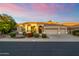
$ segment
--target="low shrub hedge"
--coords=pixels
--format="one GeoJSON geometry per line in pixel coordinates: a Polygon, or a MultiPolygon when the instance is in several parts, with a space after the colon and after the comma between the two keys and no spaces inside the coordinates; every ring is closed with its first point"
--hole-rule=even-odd
{"type": "Polygon", "coordinates": [[[27,35],[26,32],[23,32],[23,35],[26,36],[27,35]]]}
{"type": "Polygon", "coordinates": [[[40,36],[38,33],[34,33],[33,35],[36,39],[37,38],[40,36]]]}
{"type": "Polygon", "coordinates": [[[16,32],[11,32],[9,33],[10,37],[14,38],[12,37],[16,37],[16,32]]]}
{"type": "Polygon", "coordinates": [[[79,36],[79,30],[74,30],[73,32],[72,30],[72,35],[79,36]]]}
{"type": "Polygon", "coordinates": [[[42,34],[42,38],[47,38],[47,35],[46,34],[42,34]]]}

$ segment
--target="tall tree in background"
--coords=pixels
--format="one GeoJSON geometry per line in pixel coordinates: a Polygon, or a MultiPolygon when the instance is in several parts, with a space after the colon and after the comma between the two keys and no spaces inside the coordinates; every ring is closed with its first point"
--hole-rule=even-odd
{"type": "Polygon", "coordinates": [[[0,14],[0,32],[6,34],[4,33],[9,33],[10,32],[16,28],[16,23],[14,19],[12,19],[14,18],[6,14],[0,14]]]}

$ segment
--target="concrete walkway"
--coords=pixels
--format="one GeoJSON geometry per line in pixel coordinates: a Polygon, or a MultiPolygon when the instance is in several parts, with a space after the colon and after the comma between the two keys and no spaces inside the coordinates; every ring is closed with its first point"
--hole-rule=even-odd
{"type": "Polygon", "coordinates": [[[12,42],[10,41],[14,42],[12,41],[17,42],[79,42],[79,37],[70,35],[49,35],[49,38],[32,38],[34,37],[30,38],[25,37],[27,38],[0,38],[0,42],[4,41],[8,41],[12,42]]]}

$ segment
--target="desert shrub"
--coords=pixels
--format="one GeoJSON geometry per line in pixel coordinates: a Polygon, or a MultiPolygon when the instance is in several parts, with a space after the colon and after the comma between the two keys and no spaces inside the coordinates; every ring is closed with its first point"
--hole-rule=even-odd
{"type": "Polygon", "coordinates": [[[26,36],[27,35],[26,32],[23,32],[23,35],[26,36]]]}
{"type": "Polygon", "coordinates": [[[37,38],[40,36],[38,33],[34,33],[33,35],[36,39],[37,38]]]}
{"type": "Polygon", "coordinates": [[[47,38],[47,35],[46,34],[42,34],[42,38],[47,38]]]}
{"type": "Polygon", "coordinates": [[[8,34],[12,37],[16,37],[16,32],[11,32],[8,34]]]}

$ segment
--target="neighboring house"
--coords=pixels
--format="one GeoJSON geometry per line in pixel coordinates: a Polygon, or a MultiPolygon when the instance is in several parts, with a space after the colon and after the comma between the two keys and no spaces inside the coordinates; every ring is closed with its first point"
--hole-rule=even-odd
{"type": "Polygon", "coordinates": [[[25,22],[27,23],[18,24],[17,29],[18,32],[22,32],[22,28],[24,28],[24,30],[26,33],[29,32],[35,32],[41,34],[41,33],[52,34],[50,35],[55,34],[67,34],[67,26],[65,26],[56,22],[25,22]]]}
{"type": "Polygon", "coordinates": [[[72,26],[67,26],[68,30],[67,28],[68,32],[72,33],[72,31],[77,30],[79,30],[79,25],[76,25],[72,26]]]}
{"type": "Polygon", "coordinates": [[[63,23],[63,25],[67,26],[67,31],[70,32],[74,31],[75,30],[79,30],[79,22],[65,22],[67,23],[63,23]]]}

